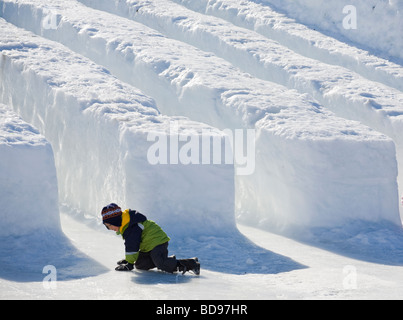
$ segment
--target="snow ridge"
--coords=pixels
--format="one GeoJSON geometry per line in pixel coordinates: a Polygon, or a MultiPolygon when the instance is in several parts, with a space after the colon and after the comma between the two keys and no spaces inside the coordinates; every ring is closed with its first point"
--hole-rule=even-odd
{"type": "Polygon", "coordinates": [[[59,265],[59,280],[72,279],[78,277],[82,278],[104,273],[106,269],[77,250],[62,232],[60,222],[58,198],[58,189],[54,157],[51,145],[33,126],[25,122],[7,106],[0,104],[0,188],[0,201],[2,208],[0,215],[2,226],[0,233],[0,277],[14,281],[43,281],[42,268],[48,265],[59,265]],[[73,270],[81,270],[79,274],[73,270]],[[15,263],[21,260],[25,262],[15,263]]]}

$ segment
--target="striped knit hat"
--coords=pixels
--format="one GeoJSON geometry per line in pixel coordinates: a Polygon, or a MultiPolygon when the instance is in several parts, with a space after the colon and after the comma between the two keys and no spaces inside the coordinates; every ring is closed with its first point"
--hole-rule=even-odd
{"type": "Polygon", "coordinates": [[[111,203],[103,208],[101,214],[102,214],[103,224],[108,223],[115,226],[120,227],[122,223],[122,213],[121,209],[117,204],[113,203],[111,203]]]}

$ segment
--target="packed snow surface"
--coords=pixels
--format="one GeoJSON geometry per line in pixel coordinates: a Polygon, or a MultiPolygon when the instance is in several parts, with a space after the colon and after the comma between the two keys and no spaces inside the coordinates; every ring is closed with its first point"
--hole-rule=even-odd
{"type": "Polygon", "coordinates": [[[46,0],[0,0],[0,198],[2,203],[0,241],[0,298],[41,298],[190,299],[347,298],[400,298],[402,294],[403,234],[398,198],[403,186],[403,145],[403,68],[401,64],[401,2],[376,1],[370,9],[364,1],[357,1],[354,7],[343,1],[329,1],[323,6],[316,1],[164,0],[46,0]],[[100,209],[110,202],[138,210],[157,222],[171,235],[170,252],[180,257],[199,256],[203,275],[197,277],[148,272],[115,273],[113,267],[124,255],[122,241],[100,225],[100,209]],[[378,28],[370,24],[374,19],[385,22],[378,28]],[[358,18],[356,30],[345,25],[354,26],[354,11],[358,18]],[[15,265],[22,255],[28,263],[15,265]]]}

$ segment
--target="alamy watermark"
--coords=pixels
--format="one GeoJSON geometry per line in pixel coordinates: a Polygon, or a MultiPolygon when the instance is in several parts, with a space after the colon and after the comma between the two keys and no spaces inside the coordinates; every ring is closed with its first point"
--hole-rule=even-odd
{"type": "Polygon", "coordinates": [[[357,288],[357,270],[355,266],[351,265],[346,265],[343,269],[343,273],[344,277],[343,278],[343,288],[346,290],[356,290],[357,288]]]}
{"type": "Polygon", "coordinates": [[[347,30],[351,30],[352,29],[356,30],[357,28],[357,8],[353,5],[345,5],[343,9],[343,14],[345,14],[345,16],[343,20],[343,28],[347,30]]]}
{"type": "Polygon", "coordinates": [[[56,289],[57,287],[57,270],[55,266],[51,265],[45,265],[42,271],[43,274],[46,274],[42,282],[44,288],[48,290],[51,289],[56,289]]]}
{"type": "Polygon", "coordinates": [[[43,11],[42,28],[46,30],[50,30],[51,29],[55,30],[58,28],[59,24],[59,16],[58,12],[54,9],[48,8],[44,8],[43,11]]]}
{"type": "Polygon", "coordinates": [[[230,165],[234,165],[236,171],[236,175],[250,175],[254,173],[255,169],[255,145],[256,135],[254,129],[237,129],[233,130],[227,129],[222,130],[214,129],[202,129],[200,132],[195,129],[179,130],[180,126],[180,121],[171,121],[168,130],[164,132],[150,132],[147,137],[147,142],[155,142],[148,148],[147,157],[148,162],[152,165],[176,165],[180,164],[185,165],[218,165],[223,164],[230,165]]]}

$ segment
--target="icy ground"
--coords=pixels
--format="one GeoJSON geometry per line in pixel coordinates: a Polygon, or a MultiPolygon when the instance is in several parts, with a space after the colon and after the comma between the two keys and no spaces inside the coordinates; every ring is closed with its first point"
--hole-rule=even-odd
{"type": "MultiPolygon", "coordinates": [[[[122,240],[104,229],[95,230],[65,214],[61,214],[63,230],[70,240],[72,245],[87,256],[82,262],[77,257],[70,262],[77,265],[62,272],[71,274],[71,278],[60,275],[55,287],[51,287],[48,281],[42,282],[49,270],[42,274],[42,266],[36,266],[35,274],[27,279],[21,279],[21,275],[16,272],[5,277],[2,271],[0,285],[0,299],[154,299],[168,300],[195,299],[336,299],[401,299],[403,290],[402,256],[395,261],[400,265],[367,262],[366,258],[371,257],[374,252],[358,255],[357,259],[341,255],[334,251],[305,244],[277,235],[253,228],[240,225],[240,231],[250,240],[260,246],[260,255],[266,256],[269,260],[260,260],[258,254],[250,254],[251,244],[237,246],[243,255],[233,255],[239,260],[224,262],[213,253],[223,244],[218,240],[210,239],[210,246],[196,249],[201,256],[203,269],[199,277],[188,274],[171,275],[158,272],[142,272],[120,273],[113,270],[116,263],[123,255],[122,240]],[[92,270],[93,276],[84,277],[87,268],[92,270]],[[215,263],[221,266],[216,269],[215,263]],[[210,258],[213,262],[206,262],[210,258]]],[[[171,253],[178,253],[179,239],[170,245],[171,253]]],[[[221,252],[231,256],[235,252],[222,248],[221,252]]],[[[382,253],[382,247],[374,248],[375,256],[382,253]]]]}
{"type": "Polygon", "coordinates": [[[403,234],[401,197],[403,190],[403,133],[402,0],[356,1],[354,7],[347,1],[328,1],[319,8],[316,1],[163,0],[0,0],[0,249],[0,299],[312,299],[402,299],[403,234]],[[180,258],[199,256],[203,270],[200,276],[142,272],[119,273],[112,270],[124,254],[122,240],[101,226],[99,210],[109,202],[137,210],[159,223],[171,237],[170,252],[180,258]]]}

